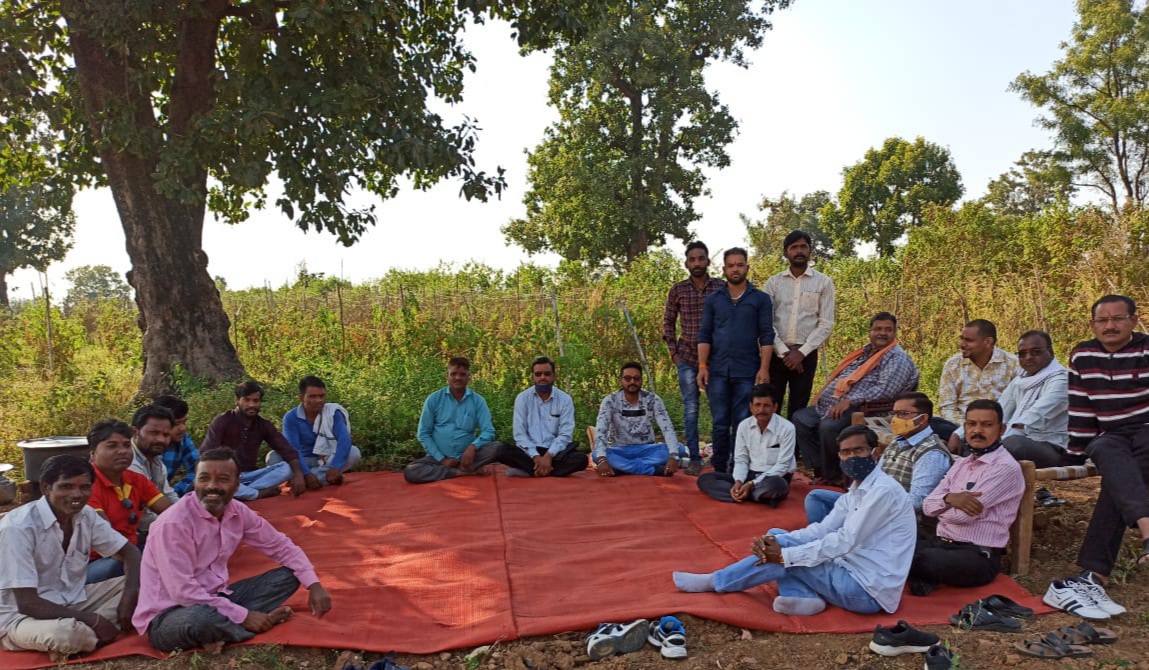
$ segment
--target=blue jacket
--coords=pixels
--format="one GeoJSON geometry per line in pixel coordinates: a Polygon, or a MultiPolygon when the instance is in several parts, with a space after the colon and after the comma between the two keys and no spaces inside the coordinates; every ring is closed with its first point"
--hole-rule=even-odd
{"type": "Polygon", "coordinates": [[[727,377],[754,378],[760,367],[760,347],[773,346],[775,335],[773,324],[773,310],[771,298],[748,282],[747,287],[737,303],[732,302],[727,285],[706,298],[703,304],[702,322],[698,334],[698,344],[711,344],[711,350],[707,363],[711,374],[727,377]]]}

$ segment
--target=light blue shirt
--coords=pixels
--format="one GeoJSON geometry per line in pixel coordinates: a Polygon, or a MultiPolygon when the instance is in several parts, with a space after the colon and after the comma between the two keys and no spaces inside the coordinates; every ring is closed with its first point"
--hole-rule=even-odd
{"type": "Polygon", "coordinates": [[[514,403],[513,434],[516,445],[532,457],[538,454],[536,448],[544,448],[553,456],[558,454],[572,442],[575,426],[575,408],[571,396],[553,386],[550,395],[546,400],[542,399],[533,386],[517,395],[514,403]]]}
{"type": "Polygon", "coordinates": [[[494,440],[495,432],[490,411],[484,397],[467,388],[461,401],[456,401],[448,386],[428,396],[423,405],[418,428],[418,439],[428,454],[440,462],[445,458],[459,458],[469,445],[478,447],[494,440]]]}
{"type": "MultiPolygon", "coordinates": [[[[923,455],[914,463],[909,494],[914,511],[920,511],[924,500],[939,484],[951,465],[951,458],[939,451],[930,451],[923,455]]],[[[924,430],[906,438],[898,437],[891,445],[899,451],[914,447],[934,433],[928,425],[924,430]]],[[[880,460],[878,467],[881,468],[882,464],[880,460]]]]}

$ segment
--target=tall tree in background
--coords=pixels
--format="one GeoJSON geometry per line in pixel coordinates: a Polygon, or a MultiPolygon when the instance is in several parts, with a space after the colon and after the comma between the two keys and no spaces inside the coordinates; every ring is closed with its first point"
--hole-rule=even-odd
{"type": "Polygon", "coordinates": [[[833,238],[822,227],[821,212],[824,207],[832,202],[830,194],[826,191],[816,191],[797,198],[785,191],[776,198],[764,198],[758,206],[758,210],[767,212],[766,219],[754,221],[743,215],[742,220],[746,228],[751,249],[756,256],[768,258],[780,258],[782,254],[782,244],[787,234],[797,229],[809,233],[813,241],[813,254],[818,259],[832,260],[836,253],[846,256],[853,255],[853,248],[835,250],[833,238]]]}
{"type": "Polygon", "coordinates": [[[1056,146],[1077,178],[1076,185],[1094,189],[1102,193],[1116,214],[1126,207],[1143,208],[1149,197],[1149,11],[1134,8],[1132,0],[1077,0],[1079,19],[1072,31],[1071,42],[1061,44],[1065,56],[1045,74],[1024,73],[1013,82],[1012,88],[1028,101],[1049,113],[1037,123],[1053,133],[1056,146]]]}
{"type": "Polygon", "coordinates": [[[65,272],[65,279],[72,285],[64,300],[64,307],[69,310],[84,302],[93,302],[101,300],[124,301],[130,299],[130,289],[119,274],[108,265],[83,265],[65,272]]]}
{"type": "Polygon", "coordinates": [[[787,6],[790,0],[759,0],[758,8],[747,0],[632,0],[610,10],[607,17],[579,43],[557,40],[550,81],[550,102],[561,115],[528,158],[531,188],[524,198],[526,217],[509,222],[502,230],[509,240],[531,252],[554,251],[569,260],[598,265],[604,262],[626,267],[650,247],[663,244],[669,237],[690,240],[689,225],[698,218],[693,202],[707,193],[702,167],[726,167],[730,161],[724,147],[732,141],[737,125],[727,109],[705,85],[703,74],[709,62],[726,61],[746,67],[745,50],[758,47],[770,25],[766,17],[775,9],[787,6]]]}
{"type": "Polygon", "coordinates": [[[878,148],[867,151],[862,161],[843,170],[844,180],[836,203],[827,204],[822,210],[823,227],[833,235],[836,249],[850,249],[855,242],[873,242],[880,257],[891,257],[894,252],[894,244],[909,228],[921,225],[926,207],[930,205],[950,206],[960,198],[963,192],[960,176],[947,149],[918,137],[913,143],[900,138],[889,138],[878,148]]]}
{"type": "Polygon", "coordinates": [[[988,183],[986,195],[981,200],[999,214],[1021,216],[1036,214],[1059,201],[1071,198],[1077,189],[1072,182],[1072,173],[1054,152],[1044,151],[1028,151],[1022,155],[1010,170],[988,183]]]}
{"type": "MultiPolygon", "coordinates": [[[[208,269],[201,239],[206,209],[230,223],[244,221],[251,209],[266,205],[268,180],[274,173],[283,184],[274,204],[301,229],[331,232],[349,246],[376,220],[371,209],[351,209],[343,202],[350,189],[361,188],[387,199],[397,194],[402,176],[422,190],[445,178],[458,178],[464,197],[482,200],[504,188],[501,175],[490,175],[475,168],[476,127],[469,121],[450,126],[427,104],[434,98],[453,104],[461,99],[464,71],[476,65],[459,38],[468,21],[491,14],[516,17],[519,43],[529,46],[536,32],[573,34],[584,28],[579,15],[593,3],[573,2],[563,8],[543,1],[473,0],[383,3],[372,0],[188,0],[180,3],[139,0],[0,0],[0,114],[39,112],[48,119],[68,174],[78,184],[105,183],[110,187],[123,226],[143,333],[145,364],[141,390],[165,388],[167,372],[180,365],[190,376],[219,382],[240,377],[244,370],[228,337],[229,322],[208,269]]],[[[0,170],[0,180],[13,181],[13,173],[0,170]]],[[[260,250],[252,249],[252,262],[260,262],[260,250]]]]}

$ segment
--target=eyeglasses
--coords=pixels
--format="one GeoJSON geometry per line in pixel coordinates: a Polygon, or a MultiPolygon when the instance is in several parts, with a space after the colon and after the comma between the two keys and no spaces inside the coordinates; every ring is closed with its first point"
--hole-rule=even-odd
{"type": "Polygon", "coordinates": [[[871,451],[868,446],[866,447],[859,447],[844,450],[840,449],[838,452],[840,459],[845,459],[870,455],[871,451]]]}
{"type": "Polygon", "coordinates": [[[628,382],[642,382],[642,376],[622,376],[622,380],[628,382]]]}
{"type": "Polygon", "coordinates": [[[1034,348],[1032,349],[1022,349],[1017,351],[1017,357],[1019,358],[1036,357],[1040,356],[1046,352],[1046,348],[1034,348]]]}
{"type": "Polygon", "coordinates": [[[131,510],[128,518],[128,522],[130,525],[134,525],[139,521],[139,517],[137,513],[133,508],[133,502],[127,498],[120,499],[120,502],[122,507],[127,510],[131,510]]]}
{"type": "Polygon", "coordinates": [[[920,413],[916,410],[896,410],[892,412],[893,417],[904,418],[913,418],[917,417],[920,413]]]}
{"type": "Polygon", "coordinates": [[[1096,325],[1105,326],[1111,323],[1115,325],[1123,324],[1133,318],[1133,314],[1125,314],[1121,315],[1115,315],[1111,317],[1094,318],[1090,322],[1096,325]]]}

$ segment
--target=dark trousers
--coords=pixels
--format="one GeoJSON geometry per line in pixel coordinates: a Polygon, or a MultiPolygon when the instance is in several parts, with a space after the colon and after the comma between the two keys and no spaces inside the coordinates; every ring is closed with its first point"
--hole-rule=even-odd
{"type": "Polygon", "coordinates": [[[1043,468],[1060,467],[1084,464],[1085,457],[1069,454],[1067,450],[1050,443],[1034,440],[1021,435],[1011,435],[1002,441],[1003,446],[1017,461],[1028,460],[1034,462],[1036,468],[1043,468]]]}
{"type": "MultiPolygon", "coordinates": [[[[552,472],[550,476],[563,477],[588,469],[588,455],[577,450],[578,441],[571,443],[564,449],[552,458],[552,472]]],[[[497,461],[509,467],[513,467],[528,473],[533,477],[535,465],[532,456],[517,446],[504,444],[500,450],[497,461]]],[[[536,447],[537,455],[541,456],[547,453],[546,448],[536,447]]]]}
{"type": "MultiPolygon", "coordinates": [[[[228,643],[240,642],[252,638],[255,634],[226,617],[213,607],[206,605],[193,605],[188,607],[178,606],[170,608],[159,614],[149,625],[147,633],[152,646],[161,651],[190,650],[221,641],[228,643]]],[[[249,610],[268,613],[281,606],[301,585],[289,568],[281,567],[231,585],[232,593],[220,596],[249,610]]]]}
{"type": "Polygon", "coordinates": [[[771,359],[769,372],[771,384],[777,389],[778,395],[775,399],[780,409],[784,396],[788,395],[788,400],[786,416],[792,418],[797,411],[807,406],[811,396],[818,357],[818,351],[814,350],[804,359],[802,372],[796,372],[786,367],[781,358],[775,356],[771,359]]]}
{"type": "Polygon", "coordinates": [[[1001,570],[1001,550],[990,551],[988,555],[977,546],[965,543],[949,542],[940,539],[930,540],[918,539],[909,575],[910,579],[922,581],[934,585],[944,585],[960,587],[973,587],[985,585],[993,581],[1001,570]]]}
{"type": "Polygon", "coordinates": [[[1121,427],[1105,433],[1092,440],[1086,450],[1102,478],[1098,500],[1079,551],[1077,564],[1084,569],[1108,576],[1116,562],[1126,528],[1136,526],[1138,520],[1149,516],[1149,425],[1134,425],[1121,427]]]}
{"type": "MultiPolygon", "coordinates": [[[[765,503],[781,501],[788,495],[790,486],[791,474],[781,476],[772,476],[764,478],[751,492],[746,501],[765,503]]],[[[715,499],[724,502],[736,502],[730,493],[735,480],[732,474],[711,472],[698,476],[697,485],[700,490],[715,499]]],[[[748,475],[748,479],[752,479],[761,474],[751,471],[748,475]]]]}
{"type": "Polygon", "coordinates": [[[795,413],[791,418],[795,428],[797,447],[806,465],[812,468],[822,477],[833,480],[843,477],[838,456],[837,437],[841,430],[850,425],[850,416],[854,410],[853,408],[846,412],[841,419],[821,418],[815,407],[807,407],[795,413]]]}
{"type": "Polygon", "coordinates": [[[726,472],[730,470],[733,452],[734,433],[739,423],[749,416],[749,406],[750,394],[754,384],[754,377],[730,377],[713,373],[708,380],[707,395],[712,417],[712,452],[711,462],[715,472],[726,472]]]}

